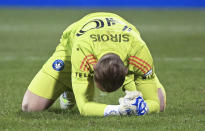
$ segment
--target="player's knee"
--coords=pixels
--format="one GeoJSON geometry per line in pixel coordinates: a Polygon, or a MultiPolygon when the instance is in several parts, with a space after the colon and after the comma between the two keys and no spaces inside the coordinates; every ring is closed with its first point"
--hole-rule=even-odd
{"type": "Polygon", "coordinates": [[[28,109],[28,103],[27,103],[23,101],[22,104],[22,111],[26,112],[30,111],[28,109]]]}
{"type": "Polygon", "coordinates": [[[161,112],[165,111],[166,103],[164,102],[162,103],[160,103],[160,112],[161,112]]]}
{"type": "Polygon", "coordinates": [[[41,111],[46,109],[46,107],[38,106],[35,104],[34,104],[27,102],[23,102],[22,105],[22,111],[27,112],[31,112],[35,111],[33,112],[37,111],[41,111]]]}
{"type": "Polygon", "coordinates": [[[22,104],[22,111],[27,112],[36,111],[40,111],[45,109],[45,107],[41,106],[37,106],[40,105],[36,103],[38,102],[30,101],[29,100],[27,97],[24,97],[22,104]]]}
{"type": "Polygon", "coordinates": [[[22,110],[26,112],[36,111],[40,111],[44,110],[48,108],[52,105],[54,101],[49,99],[44,98],[34,94],[28,90],[27,90],[24,96],[22,104],[22,110]]]}
{"type": "Polygon", "coordinates": [[[24,99],[22,103],[22,111],[26,112],[35,111],[34,107],[32,106],[30,106],[32,105],[28,103],[30,102],[24,99]]]}
{"type": "Polygon", "coordinates": [[[24,96],[22,103],[22,107],[21,105],[22,111],[27,112],[29,112],[31,109],[29,102],[29,99],[28,94],[27,92],[24,96]]]}
{"type": "Polygon", "coordinates": [[[161,88],[158,88],[158,96],[160,104],[160,110],[162,113],[165,109],[166,105],[166,97],[161,88]]]}

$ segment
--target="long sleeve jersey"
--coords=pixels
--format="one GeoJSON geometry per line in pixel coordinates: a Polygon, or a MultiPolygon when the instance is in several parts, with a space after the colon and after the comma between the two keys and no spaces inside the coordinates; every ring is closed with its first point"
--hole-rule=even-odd
{"type": "Polygon", "coordinates": [[[146,79],[153,76],[153,61],[149,51],[145,43],[141,38],[139,33],[135,27],[116,14],[99,12],[101,13],[93,13],[88,15],[84,17],[67,28],[64,32],[62,36],[60,44],[57,49],[65,50],[66,55],[71,57],[72,71],[72,87],[75,97],[77,105],[79,110],[82,115],[92,115],[103,116],[104,110],[107,105],[105,104],[94,102],[92,101],[93,93],[93,84],[94,82],[93,77],[94,71],[93,66],[102,56],[108,53],[112,53],[117,54],[121,58],[125,65],[129,70],[124,83],[123,88],[127,90],[136,90],[136,85],[134,79],[139,78],[146,79]]]}

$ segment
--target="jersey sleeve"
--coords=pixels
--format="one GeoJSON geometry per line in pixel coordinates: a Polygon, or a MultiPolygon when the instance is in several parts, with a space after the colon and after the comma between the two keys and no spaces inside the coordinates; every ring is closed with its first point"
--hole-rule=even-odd
{"type": "MultiPolygon", "coordinates": [[[[89,66],[93,65],[90,63],[94,63],[95,59],[93,55],[89,50],[87,47],[83,47],[84,48],[78,46],[74,46],[72,50],[71,60],[72,64],[72,86],[78,108],[81,115],[90,116],[103,116],[104,114],[104,110],[107,105],[105,104],[97,103],[93,101],[94,92],[94,88],[93,73],[91,70],[92,67],[89,66]]],[[[85,44],[80,44],[78,45],[83,45],[85,46],[85,44]]]]}
{"type": "Polygon", "coordinates": [[[136,90],[136,86],[137,86],[135,82],[136,79],[149,79],[154,77],[153,74],[154,73],[153,68],[154,70],[153,60],[149,50],[146,44],[145,43],[138,34],[137,34],[133,41],[130,52],[128,58],[128,74],[126,77],[124,84],[124,89],[132,91],[132,90],[136,90]]]}

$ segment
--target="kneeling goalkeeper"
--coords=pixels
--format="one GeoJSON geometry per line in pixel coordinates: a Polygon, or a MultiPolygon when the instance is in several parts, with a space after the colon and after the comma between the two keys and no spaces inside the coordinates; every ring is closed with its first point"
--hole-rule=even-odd
{"type": "Polygon", "coordinates": [[[153,61],[150,53],[145,43],[141,38],[139,33],[135,27],[116,14],[99,12],[101,13],[93,13],[86,16],[69,26],[63,33],[60,43],[53,54],[43,66],[31,82],[24,96],[22,104],[22,111],[40,111],[49,108],[60,95],[60,100],[61,108],[71,108],[76,103],[81,115],[92,116],[125,115],[143,115],[149,113],[164,111],[166,103],[166,96],[165,91],[158,79],[154,71],[153,61]],[[119,100],[120,104],[118,105],[109,105],[93,102],[94,92],[94,83],[101,90],[107,92],[113,92],[120,88],[126,93],[125,97],[119,100]]]}

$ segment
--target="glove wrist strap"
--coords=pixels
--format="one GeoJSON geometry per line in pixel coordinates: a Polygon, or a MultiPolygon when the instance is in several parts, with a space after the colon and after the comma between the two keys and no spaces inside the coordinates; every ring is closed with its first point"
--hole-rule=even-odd
{"type": "Polygon", "coordinates": [[[119,110],[120,105],[107,105],[104,111],[104,116],[116,115],[120,115],[119,110]]]}

